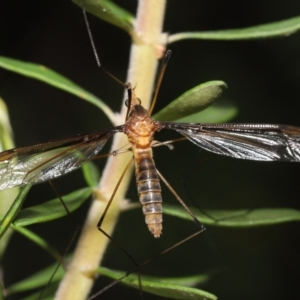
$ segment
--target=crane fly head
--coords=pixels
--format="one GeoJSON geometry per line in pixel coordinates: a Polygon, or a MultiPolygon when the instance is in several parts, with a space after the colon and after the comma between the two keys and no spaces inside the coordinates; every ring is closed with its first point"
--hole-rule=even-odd
{"type": "MultiPolygon", "coordinates": [[[[127,112],[126,119],[127,121],[129,117],[132,113],[134,107],[137,106],[142,107],[141,105],[141,101],[136,95],[134,89],[136,88],[132,88],[131,83],[126,83],[128,97],[125,101],[125,105],[126,105],[128,109],[127,112]]],[[[146,111],[144,108],[142,109],[146,111]]]]}
{"type": "Polygon", "coordinates": [[[127,106],[129,110],[135,105],[141,105],[141,101],[136,95],[134,90],[135,90],[135,86],[134,88],[131,86],[131,83],[126,83],[128,97],[125,101],[125,105],[127,106]]]}

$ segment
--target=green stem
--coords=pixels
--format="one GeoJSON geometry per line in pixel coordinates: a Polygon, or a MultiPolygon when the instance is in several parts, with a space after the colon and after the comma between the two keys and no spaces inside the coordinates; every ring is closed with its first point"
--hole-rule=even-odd
{"type": "MultiPolygon", "coordinates": [[[[123,154],[115,157],[111,156],[108,160],[96,193],[95,198],[91,206],[71,263],[59,287],[55,299],[71,300],[77,300],[86,299],[94,282],[94,271],[100,264],[109,242],[107,238],[97,230],[96,225],[125,167],[132,155],[130,154],[123,154]]],[[[135,30],[143,42],[138,44],[132,44],[131,51],[127,82],[131,82],[134,87],[137,83],[136,92],[145,107],[149,107],[157,68],[156,46],[159,44],[165,9],[165,0],[147,1],[149,0],[139,0],[135,30]]],[[[117,222],[131,177],[132,172],[132,168],[124,178],[105,217],[102,227],[102,229],[111,236],[117,222]]],[[[117,150],[128,143],[127,136],[118,133],[113,140],[112,150],[117,150]]],[[[124,123],[127,108],[123,105],[117,123],[124,123]]]]}

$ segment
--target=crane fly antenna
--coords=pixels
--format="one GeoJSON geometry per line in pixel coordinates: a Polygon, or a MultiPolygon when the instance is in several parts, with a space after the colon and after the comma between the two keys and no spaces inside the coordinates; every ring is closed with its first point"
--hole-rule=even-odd
{"type": "Polygon", "coordinates": [[[81,0],[81,6],[83,15],[89,37],[91,45],[93,50],[94,56],[96,60],[97,65],[101,68],[102,67],[100,61],[95,45],[93,37],[91,31],[87,16],[86,11],[83,5],[83,3],[81,0]]]}
{"type": "Polygon", "coordinates": [[[83,1],[81,1],[81,6],[83,15],[89,38],[92,48],[96,62],[99,68],[101,68],[103,72],[109,76],[114,80],[124,87],[128,89],[128,85],[120,80],[104,68],[101,63],[99,58],[92,33],[88,19],[85,8],[84,9],[83,1]]]}
{"type": "MultiPolygon", "coordinates": [[[[99,68],[101,68],[105,74],[106,74],[121,85],[127,89],[128,93],[128,111],[126,116],[126,120],[127,119],[129,112],[131,101],[132,92],[132,88],[130,84],[129,83],[125,83],[123,82],[108,71],[103,67],[100,61],[92,33],[85,9],[83,3],[83,1],[81,1],[81,6],[89,38],[92,48],[96,62],[99,68]]],[[[158,76],[157,83],[154,94],[150,109],[149,110],[149,114],[151,115],[155,105],[162,81],[166,68],[172,52],[171,50],[168,50],[165,55],[163,63],[158,76]]]]}
{"type": "Polygon", "coordinates": [[[81,0],[81,6],[84,19],[89,38],[97,65],[103,72],[125,88],[127,89],[128,97],[127,104],[128,110],[127,108],[126,119],[127,120],[129,113],[132,101],[132,91],[133,91],[132,87],[130,83],[125,83],[116,77],[111,73],[104,68],[101,63],[98,54],[95,44],[94,40],[90,26],[85,8],[84,9],[83,1],[81,0]]]}
{"type": "Polygon", "coordinates": [[[169,60],[172,52],[171,50],[167,50],[166,54],[165,55],[163,63],[158,76],[157,83],[155,90],[155,91],[151,105],[151,106],[149,109],[149,113],[151,116],[157,99],[158,93],[159,92],[163,77],[169,60]]]}

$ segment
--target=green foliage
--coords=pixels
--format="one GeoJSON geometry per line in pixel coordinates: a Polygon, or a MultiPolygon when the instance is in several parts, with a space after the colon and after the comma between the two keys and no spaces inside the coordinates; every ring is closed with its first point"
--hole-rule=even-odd
{"type": "Polygon", "coordinates": [[[174,34],[169,37],[169,43],[171,43],[185,39],[193,39],[216,40],[243,40],[275,38],[285,37],[295,33],[300,30],[300,17],[298,16],[296,17],[276,22],[269,23],[246,28],[236,29],[230,29],[222,30],[207,32],[186,32],[174,34]]]}
{"type": "Polygon", "coordinates": [[[114,120],[113,113],[109,107],[101,100],[97,97],[86,91],[68,79],[54,71],[44,66],[32,63],[25,62],[5,57],[0,57],[0,67],[5,69],[22,75],[28,77],[41,81],[56,88],[63,90],[76,96],[82,99],[87,101],[103,111],[112,122],[113,118],[114,120]]]}
{"type": "MultiPolygon", "coordinates": [[[[208,275],[198,275],[196,276],[185,277],[179,278],[165,278],[147,276],[143,276],[141,283],[143,291],[152,294],[171,299],[183,299],[190,300],[195,299],[202,300],[209,299],[214,300],[218,298],[215,295],[196,288],[188,287],[202,283],[209,279],[208,275]]],[[[122,271],[111,270],[104,268],[99,268],[99,274],[103,275],[115,280],[119,280],[119,278],[123,277],[124,272],[122,271]]],[[[140,286],[137,275],[131,274],[123,279],[122,283],[131,287],[139,290],[140,286]]]]}
{"type": "MultiPolygon", "coordinates": [[[[274,225],[287,222],[300,221],[300,211],[295,209],[281,208],[259,208],[261,209],[231,210],[206,210],[202,212],[196,209],[192,210],[196,216],[203,224],[215,226],[238,228],[243,227],[252,227],[274,225]]],[[[191,220],[191,216],[183,209],[177,206],[168,205],[164,205],[164,213],[180,218],[188,220],[191,220]]]]}
{"type": "MultiPolygon", "coordinates": [[[[17,216],[14,220],[14,225],[19,226],[27,226],[32,224],[46,222],[60,218],[67,215],[68,213],[66,210],[62,209],[62,204],[60,199],[56,198],[47,202],[27,208],[23,209],[17,216]]],[[[68,208],[69,212],[72,212],[79,208],[81,204],[89,198],[92,192],[91,188],[87,187],[73,192],[67,195],[63,195],[62,198],[64,202],[68,208]]]]}
{"type": "MultiPolygon", "coordinates": [[[[233,104],[224,104],[222,99],[215,105],[211,106],[227,85],[222,81],[210,81],[190,89],[167,106],[153,117],[159,120],[177,120],[181,122],[224,122],[233,118],[237,113],[237,107],[233,104]]],[[[193,210],[198,218],[205,224],[225,228],[229,227],[236,228],[267,226],[300,220],[300,213],[297,209],[281,208],[258,208],[254,209],[206,210],[204,214],[197,210],[193,210]]],[[[33,224],[55,220],[67,214],[61,205],[59,199],[54,199],[39,205],[21,210],[21,206],[30,188],[30,184],[21,190],[16,200],[2,223],[2,234],[10,226],[47,251],[59,261],[58,253],[44,240],[23,227],[33,224]]],[[[0,57],[0,67],[11,71],[40,81],[74,95],[100,109],[112,123],[116,123],[115,116],[111,108],[100,99],[63,76],[48,68],[37,64],[25,62],[5,57],[0,57]]],[[[282,37],[293,34],[300,30],[300,16],[285,20],[241,29],[230,29],[207,32],[186,32],[169,35],[168,40],[169,44],[187,39],[218,40],[249,40],[282,37]]],[[[204,274],[179,278],[169,278],[142,276],[142,283],[143,291],[172,299],[217,299],[215,295],[189,286],[202,284],[210,280],[211,276],[204,274]]],[[[101,19],[126,31],[134,41],[138,40],[138,33],[134,32],[132,25],[135,18],[125,10],[110,1],[89,1],[84,1],[84,8],[101,19]]],[[[79,208],[91,195],[100,177],[99,173],[93,164],[86,164],[83,169],[86,182],[89,187],[80,189],[62,197],[71,213],[79,208]]],[[[7,288],[4,293],[11,294],[26,291],[44,286],[53,272],[54,265],[7,288]]],[[[164,212],[177,218],[192,221],[191,217],[181,207],[165,205],[164,212]]],[[[124,271],[117,271],[103,268],[99,268],[99,274],[117,280],[124,275],[124,271]]],[[[122,279],[122,283],[136,289],[140,288],[136,275],[131,275],[122,279]]],[[[63,269],[55,273],[52,283],[57,283],[63,277],[63,269]]],[[[74,1],[80,6],[82,1],[74,1]]],[[[36,297],[34,293],[29,299],[36,297]]]]}
{"type": "Polygon", "coordinates": [[[223,90],[227,87],[225,83],[221,81],[211,81],[199,85],[187,91],[182,95],[173,101],[163,109],[152,117],[157,120],[172,121],[180,119],[202,111],[214,103],[217,98],[221,95],[223,90]]]}

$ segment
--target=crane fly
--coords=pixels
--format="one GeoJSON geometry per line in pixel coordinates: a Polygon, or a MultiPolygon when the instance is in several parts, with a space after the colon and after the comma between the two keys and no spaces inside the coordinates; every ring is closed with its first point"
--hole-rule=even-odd
{"type": "MultiPolygon", "coordinates": [[[[152,148],[155,143],[154,138],[155,133],[164,129],[176,131],[189,141],[210,152],[235,158],[262,161],[281,161],[300,162],[300,128],[288,125],[268,124],[238,124],[182,123],[158,121],[151,118],[152,109],[148,110],[143,107],[130,84],[123,84],[127,87],[128,96],[127,103],[128,109],[125,124],[97,132],[59,140],[8,150],[0,153],[0,191],[18,186],[46,181],[63,175],[81,167],[85,163],[95,158],[110,138],[117,133],[123,133],[127,135],[135,163],[136,180],[139,199],[142,205],[146,223],[154,237],[159,237],[162,232],[162,202],[160,180],[160,176],[154,164],[152,148]]],[[[172,52],[168,51],[165,58],[165,66],[172,52]]]]}

